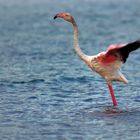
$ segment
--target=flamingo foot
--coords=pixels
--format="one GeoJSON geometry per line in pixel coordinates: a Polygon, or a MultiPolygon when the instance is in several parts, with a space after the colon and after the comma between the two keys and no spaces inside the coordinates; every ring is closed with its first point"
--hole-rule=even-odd
{"type": "Polygon", "coordinates": [[[115,106],[111,107],[107,107],[104,112],[105,114],[112,115],[117,115],[115,114],[119,115],[122,114],[127,113],[127,111],[121,108],[115,107],[117,106],[113,107],[115,106]]]}

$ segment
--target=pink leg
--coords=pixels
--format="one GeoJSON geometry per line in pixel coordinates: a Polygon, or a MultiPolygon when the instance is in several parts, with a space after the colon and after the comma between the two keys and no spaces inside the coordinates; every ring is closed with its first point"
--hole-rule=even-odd
{"type": "Polygon", "coordinates": [[[114,92],[111,84],[108,84],[108,87],[111,95],[112,101],[114,106],[117,106],[117,103],[114,92]]]}

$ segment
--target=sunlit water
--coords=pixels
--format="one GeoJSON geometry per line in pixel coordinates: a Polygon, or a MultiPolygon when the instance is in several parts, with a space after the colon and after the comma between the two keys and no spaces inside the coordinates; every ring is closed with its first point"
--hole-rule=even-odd
{"type": "Polygon", "coordinates": [[[127,62],[122,69],[123,72],[129,81],[129,85],[124,85],[120,83],[114,83],[114,88],[119,105],[116,109],[112,108],[111,98],[108,92],[107,86],[104,80],[99,76],[88,69],[83,62],[81,62],[74,52],[72,45],[72,30],[71,25],[59,19],[54,21],[52,16],[61,11],[69,12],[74,15],[80,30],[80,46],[85,53],[92,55],[100,52],[106,49],[109,44],[114,43],[125,43],[140,38],[140,0],[98,0],[73,0],[69,1],[63,0],[39,0],[41,1],[33,0],[26,1],[18,0],[0,0],[0,139],[3,140],[119,140],[138,140],[140,137],[140,57],[140,50],[135,51],[130,56],[127,62]]]}

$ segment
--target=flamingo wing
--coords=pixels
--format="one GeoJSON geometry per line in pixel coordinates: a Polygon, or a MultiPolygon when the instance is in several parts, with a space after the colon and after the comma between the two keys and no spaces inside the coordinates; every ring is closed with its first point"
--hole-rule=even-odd
{"type": "Polygon", "coordinates": [[[139,48],[140,48],[140,40],[136,40],[138,41],[133,42],[123,45],[112,45],[108,48],[106,53],[105,56],[104,61],[108,61],[108,60],[112,62],[112,61],[117,60],[119,60],[123,62],[124,63],[125,63],[129,55],[129,53],[139,48]]]}

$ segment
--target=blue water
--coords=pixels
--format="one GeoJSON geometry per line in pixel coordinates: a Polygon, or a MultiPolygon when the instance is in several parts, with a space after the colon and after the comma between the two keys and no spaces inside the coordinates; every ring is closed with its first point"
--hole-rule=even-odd
{"type": "Polygon", "coordinates": [[[124,85],[118,82],[114,83],[114,88],[118,102],[118,111],[113,113],[109,111],[112,105],[110,96],[105,81],[95,73],[89,70],[81,60],[77,56],[74,51],[72,45],[72,28],[69,24],[61,20],[53,20],[53,16],[60,11],[70,12],[75,18],[79,26],[80,34],[80,46],[83,51],[90,55],[96,54],[106,49],[109,44],[114,43],[126,43],[140,38],[140,1],[138,0],[82,0],[77,1],[75,0],[68,1],[64,0],[59,1],[57,0],[31,0],[27,1],[21,0],[0,0],[0,139],[3,140],[119,140],[138,140],[140,137],[140,64],[140,50],[133,52],[130,56],[127,62],[122,69],[123,72],[129,81],[129,85],[124,85]]]}

